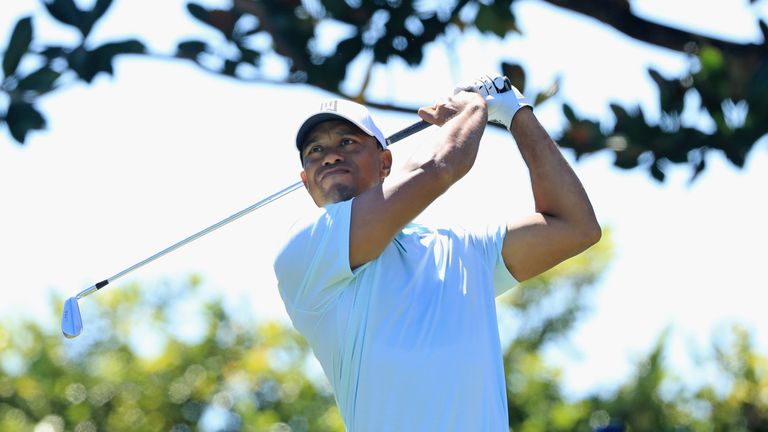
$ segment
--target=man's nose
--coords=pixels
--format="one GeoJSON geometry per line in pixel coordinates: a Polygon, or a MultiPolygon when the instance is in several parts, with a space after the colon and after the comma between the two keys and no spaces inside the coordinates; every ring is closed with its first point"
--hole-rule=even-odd
{"type": "Polygon", "coordinates": [[[323,166],[325,166],[345,161],[344,160],[341,154],[341,152],[336,149],[330,149],[326,151],[326,152],[323,158],[323,166]]]}

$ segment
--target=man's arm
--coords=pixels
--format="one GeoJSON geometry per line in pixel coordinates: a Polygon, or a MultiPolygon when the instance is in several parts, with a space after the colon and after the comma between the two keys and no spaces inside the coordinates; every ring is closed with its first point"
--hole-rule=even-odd
{"type": "Polygon", "coordinates": [[[524,108],[516,112],[512,120],[510,129],[525,162],[529,170],[536,213],[527,219],[508,226],[502,249],[502,255],[507,268],[518,281],[529,279],[553,267],[557,264],[583,251],[601,239],[601,230],[588,197],[580,181],[560,152],[556,144],[538,121],[530,109],[524,108]]]}
{"type": "Polygon", "coordinates": [[[412,220],[432,202],[469,171],[474,162],[487,119],[487,107],[484,98],[477,93],[461,92],[429,108],[423,108],[418,112],[421,118],[431,123],[441,126],[441,143],[426,161],[414,167],[401,177],[370,189],[353,200],[350,233],[350,265],[353,269],[377,257],[403,227],[412,220]]]}

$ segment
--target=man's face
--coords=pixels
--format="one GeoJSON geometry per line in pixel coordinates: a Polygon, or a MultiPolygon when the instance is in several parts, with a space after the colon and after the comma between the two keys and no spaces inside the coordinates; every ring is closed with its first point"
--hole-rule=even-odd
{"type": "Polygon", "coordinates": [[[381,183],[389,173],[391,166],[391,153],[387,150],[381,150],[375,138],[366,134],[361,130],[349,122],[332,120],[318,124],[309,133],[302,149],[303,169],[301,175],[302,181],[316,204],[322,206],[350,199],[381,183]]]}

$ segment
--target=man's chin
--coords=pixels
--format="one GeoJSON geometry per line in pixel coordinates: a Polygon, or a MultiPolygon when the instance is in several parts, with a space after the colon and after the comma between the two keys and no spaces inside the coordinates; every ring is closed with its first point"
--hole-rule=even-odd
{"type": "Polygon", "coordinates": [[[336,184],[330,187],[324,195],[324,200],[325,204],[331,204],[346,201],[351,199],[358,195],[357,190],[349,185],[341,184],[336,184]]]}

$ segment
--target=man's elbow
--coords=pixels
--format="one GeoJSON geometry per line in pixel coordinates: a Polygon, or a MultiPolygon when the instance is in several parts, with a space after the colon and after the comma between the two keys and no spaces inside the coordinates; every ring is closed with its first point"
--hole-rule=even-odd
{"type": "Polygon", "coordinates": [[[583,251],[590,247],[599,242],[602,236],[602,230],[599,224],[596,220],[592,220],[579,228],[579,233],[578,238],[583,251]]]}
{"type": "Polygon", "coordinates": [[[572,221],[568,226],[567,231],[564,231],[561,240],[562,244],[566,246],[572,257],[584,251],[599,242],[602,236],[602,230],[600,226],[594,218],[590,218],[582,221],[572,221]]]}

